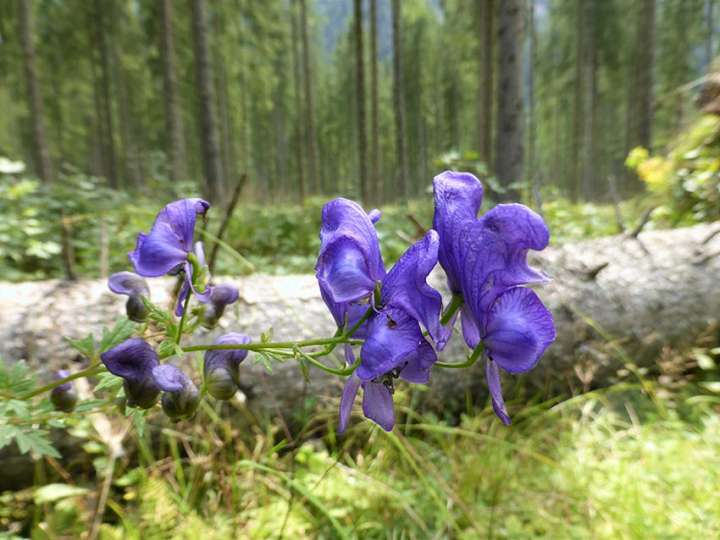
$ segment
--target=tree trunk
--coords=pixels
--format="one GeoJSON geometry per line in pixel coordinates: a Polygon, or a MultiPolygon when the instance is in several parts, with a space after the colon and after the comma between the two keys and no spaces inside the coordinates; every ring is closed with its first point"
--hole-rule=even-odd
{"type": "Polygon", "coordinates": [[[299,35],[297,17],[296,0],[293,0],[290,10],[293,76],[293,87],[295,102],[295,139],[296,161],[298,180],[297,191],[299,202],[303,206],[306,192],[305,179],[305,171],[303,159],[306,153],[305,134],[302,128],[302,86],[300,60],[300,56],[298,47],[299,35]]]}
{"type": "MultiPolygon", "coordinates": [[[[664,347],[690,347],[714,320],[717,324],[720,301],[720,255],[720,236],[702,244],[720,223],[681,229],[640,233],[639,241],[620,235],[548,249],[534,258],[534,263],[554,278],[538,292],[554,315],[558,337],[534,370],[518,378],[531,389],[526,393],[548,396],[576,392],[613,383],[628,360],[656,372],[664,347]]],[[[124,313],[124,298],[108,292],[105,281],[96,280],[69,284],[57,281],[0,284],[0,297],[6,300],[0,314],[0,357],[10,362],[25,358],[31,367],[48,372],[74,363],[76,355],[61,335],[77,339],[110,326],[124,313]]],[[[310,275],[282,276],[252,275],[233,281],[240,288],[240,309],[227,311],[223,326],[256,338],[269,327],[274,327],[277,340],[331,336],[336,328],[318,293],[316,278],[310,275]]],[[[304,381],[295,363],[273,365],[273,373],[267,373],[261,364],[249,361],[242,364],[242,386],[251,407],[264,411],[291,410],[301,397],[304,381]]],[[[448,411],[464,408],[465,392],[484,393],[484,379],[481,366],[467,372],[434,368],[428,393],[423,393],[425,403],[442,404],[448,411]]],[[[341,382],[313,369],[307,395],[339,397],[341,382]]],[[[150,280],[153,301],[160,305],[169,305],[173,279],[150,280]]],[[[441,355],[444,361],[460,361],[468,352],[461,337],[456,334],[441,355]]],[[[445,290],[445,278],[437,272],[430,278],[433,285],[445,290]]],[[[198,339],[209,344],[224,329],[218,329],[198,339]]]]}
{"type": "Polygon", "coordinates": [[[493,68],[494,21],[495,7],[494,0],[476,0],[476,6],[478,37],[478,59],[477,128],[477,146],[480,159],[489,169],[492,162],[492,125],[493,103],[493,68]]]}
{"type": "Polygon", "coordinates": [[[166,149],[169,163],[169,176],[172,181],[176,182],[187,177],[185,153],[185,141],[180,99],[176,77],[174,36],[173,29],[173,0],[162,0],[162,16],[161,49],[163,73],[163,83],[167,145],[166,149]]]}
{"type": "Polygon", "coordinates": [[[119,186],[117,170],[117,159],[115,147],[115,141],[111,86],[111,62],[108,41],[108,31],[105,19],[104,12],[113,7],[112,3],[104,3],[100,0],[94,0],[94,46],[99,55],[99,63],[100,71],[98,84],[99,88],[99,102],[101,115],[99,119],[104,172],[111,187],[117,189],[119,186]]]}
{"type": "Polygon", "coordinates": [[[537,37],[535,15],[535,5],[534,0],[529,0],[528,5],[529,62],[528,75],[528,179],[528,186],[531,193],[531,199],[535,201],[536,210],[542,214],[540,192],[540,174],[536,162],[536,111],[535,94],[537,55],[537,37]]]}
{"type": "Polygon", "coordinates": [[[596,161],[595,140],[597,102],[597,53],[595,39],[595,24],[594,1],[585,1],[582,7],[584,12],[582,32],[585,36],[582,52],[582,79],[583,107],[582,111],[583,121],[582,170],[582,195],[585,200],[591,200],[596,190],[596,177],[598,166],[596,161]]]}
{"type": "Polygon", "coordinates": [[[317,135],[315,125],[315,113],[314,98],[312,82],[312,72],[310,60],[310,48],[308,32],[308,25],[306,5],[306,0],[298,0],[300,7],[300,26],[302,45],[302,56],[306,119],[306,132],[305,137],[307,142],[308,152],[308,168],[309,184],[310,190],[314,193],[319,193],[321,186],[318,163],[319,163],[317,141],[317,135]]]}
{"type": "Polygon", "coordinates": [[[359,184],[360,200],[366,204],[370,202],[368,193],[369,187],[367,173],[367,145],[366,122],[365,99],[365,88],[363,32],[362,17],[362,0],[354,0],[354,24],[356,75],[355,79],[357,127],[357,134],[359,174],[359,184]]]}
{"type": "Polygon", "coordinates": [[[207,6],[205,0],[192,0],[192,10],[197,93],[199,104],[199,118],[204,178],[203,192],[206,198],[212,202],[219,202],[223,180],[215,110],[214,81],[208,38],[208,27],[207,6]]]}
{"type": "Polygon", "coordinates": [[[378,63],[377,0],[370,0],[370,60],[371,70],[370,93],[371,108],[370,123],[370,162],[371,166],[370,173],[371,190],[372,194],[371,198],[373,202],[378,204],[383,201],[383,193],[380,170],[380,148],[379,113],[379,86],[378,63]]]}
{"type": "Polygon", "coordinates": [[[402,16],[400,0],[392,0],[392,30],[393,52],[393,100],[394,108],[397,163],[397,168],[398,187],[393,190],[395,195],[399,195],[404,201],[409,194],[406,139],[405,126],[405,115],[404,92],[402,60],[402,16]]]}
{"type": "Polygon", "coordinates": [[[521,72],[521,56],[523,28],[522,0],[505,0],[500,3],[498,42],[499,40],[498,85],[498,116],[496,140],[496,175],[500,184],[504,189],[500,199],[507,200],[516,200],[518,196],[517,192],[509,186],[513,183],[522,180],[523,168],[523,106],[521,92],[522,81],[521,72]]]}
{"type": "Polygon", "coordinates": [[[45,182],[52,182],[53,176],[44,122],[42,95],[35,64],[35,54],[31,0],[18,0],[18,12],[19,32],[21,41],[24,67],[27,90],[28,109],[30,113],[32,125],[32,138],[35,173],[45,182]]]}
{"type": "Polygon", "coordinates": [[[655,27],[655,0],[640,0],[637,7],[635,39],[633,61],[631,65],[628,117],[628,151],[637,146],[642,146],[650,150],[652,146],[653,92],[653,78],[655,27]]]}
{"type": "Polygon", "coordinates": [[[706,34],[705,43],[706,71],[709,74],[712,70],[712,63],[714,56],[714,43],[713,41],[715,28],[714,27],[714,8],[715,0],[706,0],[706,34]]]}

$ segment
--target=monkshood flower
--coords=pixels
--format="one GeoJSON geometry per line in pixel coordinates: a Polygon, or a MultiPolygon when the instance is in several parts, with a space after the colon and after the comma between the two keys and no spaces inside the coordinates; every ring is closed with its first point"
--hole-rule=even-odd
{"type": "MultiPolygon", "coordinates": [[[[360,319],[367,309],[367,303],[373,301],[373,293],[377,283],[381,282],[386,274],[376,231],[374,225],[380,218],[380,211],[374,210],[368,214],[355,202],[342,198],[338,198],[327,203],[322,209],[321,246],[316,268],[316,276],[318,280],[322,297],[332,314],[338,327],[351,326],[360,319]]],[[[362,330],[355,335],[362,336],[362,330]]]]}
{"type": "MultiPolygon", "coordinates": [[[[355,396],[359,388],[363,386],[363,409],[366,416],[388,431],[394,426],[394,413],[392,400],[393,380],[399,378],[416,383],[428,383],[431,365],[438,359],[434,349],[423,333],[423,327],[439,347],[444,346],[449,334],[439,321],[442,305],[441,295],[426,283],[427,276],[437,262],[439,242],[436,231],[429,231],[423,239],[409,248],[389,273],[385,272],[373,219],[378,213],[366,214],[357,203],[340,198],[326,204],[322,214],[321,245],[316,271],[322,295],[338,325],[353,324],[367,309],[367,302],[372,302],[374,310],[361,331],[366,339],[361,350],[361,364],[348,380],[341,399],[339,432],[345,431],[355,396]],[[375,303],[374,290],[380,285],[380,305],[375,303]]],[[[346,353],[348,362],[353,363],[352,350],[348,347],[346,353]]]]}
{"type": "Polygon", "coordinates": [[[161,402],[162,409],[168,417],[176,421],[191,418],[195,414],[200,402],[200,396],[196,386],[183,371],[171,364],[162,364],[152,368],[152,374],[158,387],[163,391],[161,402]]]}
{"type": "MultiPolygon", "coordinates": [[[[230,400],[235,394],[239,385],[239,367],[248,355],[248,351],[243,349],[235,349],[233,350],[210,350],[205,352],[204,359],[204,375],[205,383],[208,393],[219,400],[230,400]]],[[[249,344],[251,340],[249,336],[237,333],[229,333],[218,337],[213,343],[219,345],[226,345],[249,344]]]]}
{"type": "Polygon", "coordinates": [[[178,298],[176,314],[182,315],[184,301],[191,289],[200,302],[208,302],[211,294],[211,289],[205,282],[210,276],[194,276],[193,266],[190,260],[194,259],[201,273],[205,267],[198,259],[203,258],[201,246],[193,246],[194,229],[197,215],[205,215],[210,206],[208,202],[197,198],[179,200],[167,205],[161,210],[148,234],[140,233],[137,239],[135,250],[128,254],[137,274],[146,277],[158,277],[182,269],[185,273],[185,281],[178,298]],[[200,289],[192,281],[195,277],[200,289]]]}
{"type": "MultiPolygon", "coordinates": [[[[66,382],[54,388],[53,389],[50,394],[50,399],[55,409],[64,412],[71,412],[73,411],[78,400],[78,396],[72,382],[66,382]]],[[[55,379],[58,380],[64,379],[70,375],[70,372],[66,370],[59,370],[55,375],[55,379]]]]}
{"type": "Polygon", "coordinates": [[[139,338],[130,338],[100,355],[101,360],[109,372],[124,379],[124,387],[128,405],[145,409],[153,406],[157,401],[160,391],[153,375],[153,370],[159,363],[158,355],[148,343],[139,338]]]}
{"type": "Polygon", "coordinates": [[[142,297],[150,298],[150,290],[145,280],[140,276],[131,272],[124,271],[110,275],[108,282],[108,286],[111,291],[117,294],[129,296],[126,305],[126,312],[129,319],[136,322],[142,322],[147,318],[148,312],[142,297]]]}
{"type": "Polygon", "coordinates": [[[361,362],[354,374],[348,379],[341,399],[339,433],[346,429],[352,404],[359,387],[363,388],[363,411],[366,417],[374,421],[387,431],[392,430],[395,422],[393,403],[392,399],[394,379],[400,378],[411,383],[425,384],[429,382],[431,366],[437,361],[436,351],[423,334],[423,327],[439,349],[449,337],[449,331],[439,323],[442,306],[441,294],[426,283],[427,276],[436,264],[439,242],[437,233],[430,229],[425,237],[407,250],[383,280],[381,290],[381,305],[368,321],[365,341],[360,350],[361,362]]]}
{"type": "Polygon", "coordinates": [[[222,316],[227,305],[229,305],[237,301],[239,297],[239,292],[237,288],[227,284],[221,284],[216,286],[212,287],[212,291],[203,316],[203,326],[209,329],[215,327],[222,316]]]}
{"type": "Polygon", "coordinates": [[[527,265],[528,249],[541,250],[548,246],[549,232],[542,218],[530,209],[520,204],[501,204],[477,219],[477,215],[482,199],[482,186],[472,174],[447,171],[434,178],[435,208],[434,224],[440,236],[440,262],[446,272],[451,289],[454,293],[463,295],[462,325],[463,335],[468,346],[474,349],[482,342],[487,356],[486,369],[494,410],[504,423],[509,424],[510,420],[504,405],[500,384],[499,366],[512,374],[531,370],[556,336],[552,316],[532,290],[520,287],[527,284],[545,282],[548,277],[527,265]]]}

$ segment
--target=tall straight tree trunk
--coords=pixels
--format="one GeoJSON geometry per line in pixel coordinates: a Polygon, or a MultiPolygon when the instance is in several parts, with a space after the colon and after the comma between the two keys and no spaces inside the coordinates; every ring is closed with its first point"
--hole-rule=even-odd
{"type": "Polygon", "coordinates": [[[628,115],[628,151],[636,146],[642,146],[648,149],[652,147],[653,88],[654,51],[655,33],[655,0],[638,0],[637,6],[635,39],[633,60],[631,64],[630,85],[628,115]]]}
{"type": "Polygon", "coordinates": [[[406,144],[404,90],[402,67],[402,16],[400,0],[392,0],[392,30],[393,52],[393,94],[396,147],[398,174],[398,186],[394,194],[400,196],[404,200],[408,195],[407,150],[406,144]]]}
{"type": "Polygon", "coordinates": [[[501,197],[505,200],[517,198],[517,194],[509,185],[522,179],[523,170],[523,105],[521,95],[521,53],[523,29],[523,15],[522,8],[523,0],[504,0],[500,2],[498,42],[500,48],[498,58],[498,117],[496,139],[496,176],[505,190],[501,197]]]}
{"type": "Polygon", "coordinates": [[[357,133],[360,199],[365,203],[369,203],[369,186],[367,174],[367,144],[365,98],[364,52],[363,39],[362,10],[362,0],[354,0],[354,21],[356,76],[355,80],[356,96],[357,133]]]}
{"type": "Polygon", "coordinates": [[[319,170],[318,165],[319,160],[318,155],[317,136],[315,124],[314,97],[312,83],[312,72],[310,60],[310,48],[308,32],[308,21],[306,5],[306,0],[299,0],[300,10],[300,25],[302,44],[302,55],[304,90],[306,117],[306,138],[308,150],[308,167],[309,185],[312,192],[316,193],[320,192],[321,183],[318,173],[319,170]]]}
{"type": "Polygon", "coordinates": [[[162,36],[161,49],[163,68],[163,82],[165,113],[165,119],[167,143],[166,151],[169,159],[169,175],[171,180],[176,181],[187,177],[187,172],[185,154],[185,139],[176,74],[175,61],[175,51],[173,27],[173,0],[162,0],[162,36]]]}
{"type": "Polygon", "coordinates": [[[24,67],[27,90],[28,108],[30,112],[32,125],[32,136],[35,173],[45,182],[52,182],[53,176],[43,116],[43,105],[40,86],[35,65],[35,51],[33,37],[32,7],[31,0],[18,0],[18,12],[19,32],[21,41],[24,67]]]}
{"type": "Polygon", "coordinates": [[[583,29],[586,39],[583,49],[583,66],[582,70],[583,80],[583,128],[582,179],[582,196],[589,201],[595,193],[597,187],[596,178],[598,171],[598,165],[596,161],[596,143],[595,139],[597,104],[597,50],[595,40],[595,24],[594,2],[584,1],[583,29]]]}
{"type": "Polygon", "coordinates": [[[114,120],[112,107],[110,55],[107,37],[107,27],[104,15],[108,8],[112,8],[112,3],[104,3],[100,0],[94,0],[94,45],[99,54],[100,71],[99,88],[100,106],[101,110],[100,127],[102,146],[104,173],[107,177],[111,187],[118,188],[117,161],[115,146],[114,120]]]}
{"type": "Polygon", "coordinates": [[[207,34],[208,26],[206,0],[192,0],[192,6],[194,45],[197,96],[199,101],[199,117],[204,178],[203,194],[212,202],[218,202],[222,184],[222,169],[216,121],[213,71],[207,34]]]}
{"type": "Polygon", "coordinates": [[[295,104],[295,137],[296,163],[298,179],[297,192],[300,204],[304,204],[305,194],[306,190],[305,183],[305,175],[303,159],[306,151],[304,132],[302,128],[302,86],[299,47],[298,48],[299,35],[297,17],[296,1],[294,0],[290,7],[291,36],[292,46],[293,81],[295,104]]]}
{"type": "Polygon", "coordinates": [[[582,146],[583,141],[584,109],[583,101],[584,95],[583,90],[584,70],[583,63],[585,59],[584,53],[586,40],[585,31],[585,22],[586,14],[585,5],[589,0],[576,0],[575,5],[576,27],[575,38],[574,94],[573,98],[571,167],[572,175],[570,179],[570,197],[572,201],[578,201],[583,170],[582,165],[583,161],[582,146]]]}
{"type": "Polygon", "coordinates": [[[371,70],[370,93],[371,108],[370,121],[370,161],[371,167],[370,174],[372,198],[373,202],[379,203],[382,202],[382,188],[380,170],[380,143],[379,120],[379,86],[378,63],[378,44],[377,21],[377,0],[370,0],[370,62],[371,70]]]}
{"type": "Polygon", "coordinates": [[[528,161],[529,190],[531,191],[531,200],[534,200],[538,206],[537,210],[540,211],[539,205],[540,201],[540,176],[536,162],[536,113],[535,92],[537,41],[535,14],[535,5],[534,0],[528,0],[528,7],[529,58],[528,69],[528,161]]]}
{"type": "Polygon", "coordinates": [[[714,8],[715,0],[706,0],[706,33],[705,46],[706,68],[706,72],[710,73],[714,54],[714,45],[713,41],[714,33],[714,8]]]}
{"type": "Polygon", "coordinates": [[[492,160],[492,124],[493,102],[493,55],[494,33],[493,28],[495,8],[494,0],[476,0],[476,11],[478,35],[478,82],[477,105],[477,146],[480,158],[489,168],[492,160]]]}

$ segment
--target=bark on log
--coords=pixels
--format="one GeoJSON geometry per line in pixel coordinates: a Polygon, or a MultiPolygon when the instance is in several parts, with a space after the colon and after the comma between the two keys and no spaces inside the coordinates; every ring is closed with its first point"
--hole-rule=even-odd
{"type": "MultiPolygon", "coordinates": [[[[720,256],[709,256],[720,252],[720,236],[703,243],[715,226],[701,225],[689,228],[641,233],[638,239],[617,236],[551,248],[534,258],[534,264],[547,272],[554,280],[539,292],[557,320],[558,337],[535,370],[519,377],[530,391],[542,390],[544,395],[571,393],[609,384],[630,357],[639,367],[656,368],[660,350],[665,346],[686,347],[720,317],[720,256]]],[[[102,280],[69,283],[58,281],[0,284],[0,358],[9,361],[24,359],[43,372],[83,362],[61,336],[78,338],[111,325],[124,311],[124,298],[111,294],[102,280]]],[[[281,340],[331,335],[334,331],[332,320],[320,298],[313,275],[282,276],[256,275],[233,281],[240,289],[240,301],[222,318],[221,327],[198,338],[197,342],[210,342],[218,334],[232,329],[257,337],[272,326],[274,338],[281,340]]],[[[340,381],[314,369],[307,389],[294,362],[275,366],[271,374],[260,364],[248,359],[242,369],[242,387],[251,408],[273,414],[280,411],[290,414],[306,394],[338,399],[340,381]]],[[[466,390],[484,396],[484,376],[480,364],[468,371],[435,369],[428,391],[421,394],[424,404],[450,406],[455,399],[462,408],[466,390]]],[[[442,356],[445,361],[460,361],[468,353],[457,333],[442,356]]],[[[150,280],[154,302],[169,302],[170,280],[150,280]]],[[[430,279],[444,291],[444,277],[438,271],[430,279]]]]}

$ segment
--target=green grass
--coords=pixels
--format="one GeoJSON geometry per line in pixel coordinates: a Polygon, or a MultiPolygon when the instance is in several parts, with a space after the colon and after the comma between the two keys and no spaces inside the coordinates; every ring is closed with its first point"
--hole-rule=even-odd
{"type": "MultiPolygon", "coordinates": [[[[119,459],[99,538],[118,539],[202,538],[206,540],[233,538],[337,538],[658,539],[707,538],[720,528],[720,419],[712,410],[717,403],[676,398],[674,402],[650,401],[638,388],[617,387],[572,399],[552,407],[540,404],[517,413],[514,427],[505,428],[486,410],[476,410],[452,427],[429,414],[420,417],[403,407],[404,418],[412,418],[389,435],[365,422],[356,422],[344,440],[337,440],[332,432],[335,410],[324,409],[309,417],[302,435],[288,443],[278,423],[221,421],[210,407],[196,423],[166,427],[161,438],[150,445],[147,438],[139,440],[141,466],[130,467],[126,459],[119,459]]],[[[32,505],[32,489],[24,495],[27,520],[34,516],[36,539],[84,532],[92,518],[98,485],[78,479],[91,492],[63,497],[51,503],[32,505]]],[[[19,513],[23,492],[3,497],[19,513]]],[[[236,414],[223,410],[224,419],[248,414],[235,404],[236,414]]],[[[106,467],[100,454],[98,468],[106,467]]]]}

